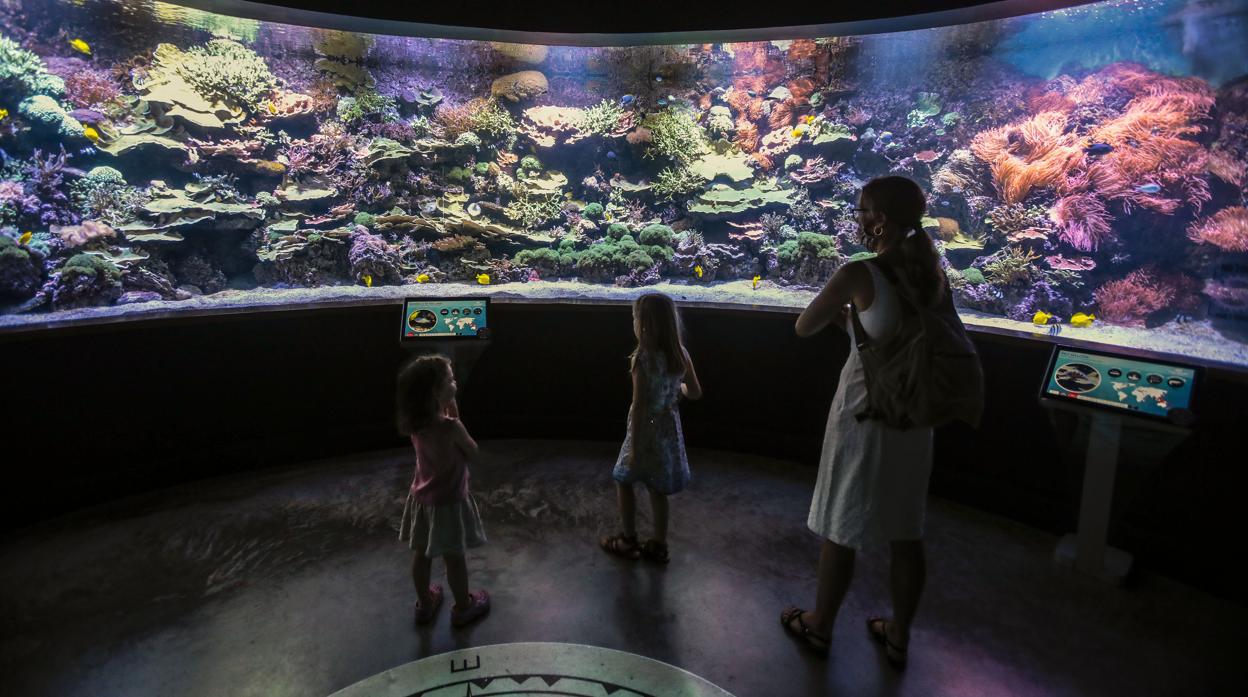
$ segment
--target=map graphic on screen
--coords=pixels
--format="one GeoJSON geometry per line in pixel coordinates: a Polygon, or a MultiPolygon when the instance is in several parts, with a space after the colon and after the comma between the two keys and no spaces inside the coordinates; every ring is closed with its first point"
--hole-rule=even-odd
{"type": "Polygon", "coordinates": [[[426,299],[412,298],[404,301],[402,340],[409,341],[431,338],[486,338],[488,334],[488,299],[426,299]]]}
{"type": "Polygon", "coordinates": [[[1191,408],[1196,372],[1192,367],[1113,355],[1063,349],[1058,349],[1047,378],[1044,393],[1047,397],[1105,406],[1152,417],[1168,418],[1173,410],[1187,410],[1191,408]]]}

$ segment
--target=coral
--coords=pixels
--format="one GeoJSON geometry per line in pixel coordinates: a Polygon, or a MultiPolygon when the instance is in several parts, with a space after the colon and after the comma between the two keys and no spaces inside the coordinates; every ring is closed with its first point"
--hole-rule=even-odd
{"type": "Polygon", "coordinates": [[[550,87],[545,74],[535,70],[526,70],[501,77],[493,81],[491,88],[491,95],[497,98],[504,98],[513,102],[532,99],[546,93],[550,87]]]}
{"type": "Polygon", "coordinates": [[[1031,280],[1035,268],[1034,263],[1040,257],[1029,250],[1023,250],[1017,247],[1007,247],[994,254],[981,260],[984,275],[993,285],[1010,285],[1031,280]]]}
{"type": "Polygon", "coordinates": [[[1094,251],[1113,237],[1109,213],[1102,201],[1094,195],[1087,193],[1080,193],[1059,198],[1049,212],[1050,220],[1058,226],[1062,240],[1079,250],[1086,251],[1094,251]]]}
{"type": "Polygon", "coordinates": [[[1192,224],[1188,229],[1188,238],[1195,242],[1212,245],[1224,251],[1233,252],[1248,252],[1248,208],[1235,206],[1222,209],[1212,216],[1192,224]]]}
{"type": "Polygon", "coordinates": [[[517,62],[535,65],[545,61],[550,50],[547,46],[535,44],[523,44],[499,42],[490,42],[490,46],[504,56],[517,62]]]}
{"type": "Polygon", "coordinates": [[[348,274],[347,248],[338,235],[312,233],[305,236],[295,236],[275,247],[263,250],[257,254],[261,261],[252,271],[258,282],[266,285],[279,284],[310,287],[336,284],[348,274]]]}
{"type": "Polygon", "coordinates": [[[495,139],[501,138],[514,132],[517,126],[509,111],[494,100],[490,100],[481,108],[476,110],[471,116],[470,123],[471,130],[480,134],[484,134],[495,139]]]}
{"type": "Polygon", "coordinates": [[[66,192],[67,187],[63,186],[65,175],[82,176],[84,172],[66,165],[69,155],[62,146],[58,155],[43,157],[41,150],[35,150],[30,161],[23,167],[26,180],[23,186],[26,195],[22,203],[22,218],[38,225],[65,224],[75,224],[82,219],[73,209],[73,204],[66,192]]]}
{"type": "Polygon", "coordinates": [[[182,285],[195,286],[202,294],[211,294],[225,289],[227,280],[225,274],[220,270],[216,268],[204,256],[193,254],[180,259],[176,268],[176,275],[178,282],[182,285]]]}
{"type": "Polygon", "coordinates": [[[122,292],[121,271],[112,263],[97,256],[86,254],[78,254],[69,259],[56,277],[52,291],[52,304],[54,309],[59,310],[110,304],[119,298],[122,292]]]}
{"type": "Polygon", "coordinates": [[[994,206],[985,217],[985,222],[989,225],[995,240],[1008,239],[1013,240],[1028,236],[1032,231],[1039,232],[1039,239],[1046,239],[1052,227],[1048,211],[1041,206],[1026,206],[1017,203],[994,206]]]}
{"type": "Polygon", "coordinates": [[[543,166],[538,158],[532,155],[527,155],[519,160],[518,171],[539,172],[543,170],[543,166]]]}
{"type": "Polygon", "coordinates": [[[821,155],[804,161],[801,166],[789,172],[789,178],[799,184],[810,187],[830,184],[843,165],[840,161],[828,164],[821,155]]]}
{"type": "Polygon", "coordinates": [[[1068,172],[1083,161],[1085,155],[1076,134],[1067,131],[1067,116],[1061,112],[1042,112],[1016,125],[1011,125],[982,132],[971,141],[971,152],[989,165],[997,191],[1006,203],[1021,203],[1034,188],[1051,188],[1063,183],[1068,172]]]}
{"type": "Polygon", "coordinates": [[[60,226],[54,225],[50,227],[50,232],[60,237],[65,247],[70,248],[81,247],[98,240],[108,239],[116,237],[116,232],[110,225],[97,221],[88,220],[77,226],[60,226]]]}
{"type": "Polygon", "coordinates": [[[372,285],[395,284],[401,283],[400,261],[398,252],[390,247],[384,238],[369,233],[363,225],[357,225],[351,234],[348,261],[352,277],[358,280],[363,280],[365,276],[369,276],[372,285]]]}
{"type": "Polygon", "coordinates": [[[973,153],[966,149],[958,149],[951,152],[945,162],[932,176],[932,189],[934,193],[944,194],[968,192],[975,193],[975,183],[978,177],[976,173],[977,161],[973,153]]]}
{"type": "Polygon", "coordinates": [[[56,133],[61,139],[78,138],[84,138],[84,128],[80,122],[70,116],[54,98],[44,95],[35,95],[22,101],[19,106],[20,112],[29,120],[56,133]]]}
{"type": "Polygon", "coordinates": [[[358,121],[365,120],[376,122],[392,122],[399,118],[396,102],[394,98],[385,96],[371,90],[361,90],[356,92],[354,96],[348,96],[340,98],[336,110],[336,117],[345,124],[351,124],[358,121]]]}
{"type": "Polygon", "coordinates": [[[794,116],[792,107],[788,101],[783,101],[776,104],[768,116],[768,125],[771,130],[776,130],[788,127],[792,124],[794,116]]]}
{"type": "Polygon", "coordinates": [[[7,235],[0,235],[0,299],[13,300],[24,300],[34,295],[41,285],[43,277],[42,256],[32,249],[24,248],[7,235]]]}
{"type": "Polygon", "coordinates": [[[675,234],[670,226],[659,224],[652,224],[642,229],[638,235],[638,241],[644,245],[654,245],[670,247],[675,234]]]}
{"type": "Polygon", "coordinates": [[[49,74],[42,60],[35,54],[22,48],[8,37],[0,36],[0,90],[20,96],[41,94],[57,98],[64,93],[65,87],[64,81],[59,77],[49,74]]]}
{"type": "Polygon", "coordinates": [[[629,227],[625,224],[621,223],[611,223],[608,227],[607,234],[611,239],[619,240],[630,233],[629,227]]]}
{"type": "Polygon", "coordinates": [[[680,167],[662,169],[656,177],[652,190],[655,196],[670,200],[676,197],[697,191],[703,186],[705,180],[688,168],[680,167]]]}
{"type": "Polygon", "coordinates": [[[1175,286],[1159,278],[1157,271],[1151,268],[1136,269],[1122,279],[1108,282],[1097,289],[1094,293],[1100,316],[1108,322],[1133,326],[1142,326],[1148,316],[1169,306],[1175,298],[1175,286]]]}
{"type": "Polygon", "coordinates": [[[597,104],[584,110],[582,123],[578,126],[586,133],[598,135],[617,135],[621,120],[625,113],[621,106],[615,101],[604,99],[597,104]]]}
{"type": "Polygon", "coordinates": [[[786,206],[792,203],[793,192],[789,189],[780,188],[774,178],[754,181],[747,188],[736,188],[723,184],[717,184],[699,194],[694,202],[688,206],[688,211],[708,218],[728,217],[755,209],[761,210],[771,206],[786,206]]]}
{"type": "Polygon", "coordinates": [[[796,238],[785,241],[777,247],[775,260],[780,282],[809,286],[818,286],[827,282],[843,262],[835,237],[809,232],[800,232],[796,238]]]}
{"type": "Polygon", "coordinates": [[[736,134],[733,141],[744,153],[753,153],[758,147],[760,138],[757,126],[751,121],[743,117],[738,117],[736,124],[736,134]]]}
{"type": "Polygon", "coordinates": [[[214,39],[201,46],[195,46],[185,52],[176,67],[177,73],[202,96],[234,101],[247,110],[253,112],[258,111],[261,103],[277,88],[277,82],[264,60],[253,51],[236,42],[225,39],[214,39]]]}
{"type": "Polygon", "coordinates": [[[121,93],[120,88],[109,72],[87,67],[71,73],[65,77],[65,101],[79,108],[88,108],[103,105],[119,97],[121,93]]]}
{"type": "Polygon", "coordinates": [[[562,214],[562,203],[557,195],[526,195],[514,200],[505,207],[504,213],[507,217],[527,229],[533,230],[538,229],[562,214]]]}
{"type": "Polygon", "coordinates": [[[581,212],[583,216],[592,220],[596,220],[602,218],[604,210],[602,204],[595,202],[591,202],[584,207],[581,212]]]}
{"type": "Polygon", "coordinates": [[[648,158],[660,156],[666,157],[678,163],[687,163],[708,151],[705,133],[688,111],[669,108],[659,112],[650,114],[643,120],[643,126],[651,132],[651,142],[645,153],[648,158]]]}
{"type": "Polygon", "coordinates": [[[520,132],[531,139],[540,147],[552,147],[558,144],[570,144],[582,138],[585,134],[582,130],[582,125],[585,121],[585,111],[575,107],[551,106],[532,107],[524,110],[520,132]]]}
{"type": "Polygon", "coordinates": [[[917,106],[907,114],[907,126],[911,129],[915,129],[925,125],[928,119],[940,113],[941,108],[937,101],[939,95],[928,92],[920,92],[918,95],[917,106]]]}
{"type": "Polygon", "coordinates": [[[71,185],[71,196],[75,207],[86,219],[95,219],[112,226],[121,225],[134,219],[137,213],[149,200],[145,192],[137,187],[129,186],[120,172],[112,167],[102,166],[88,171],[86,175],[71,185]]]}
{"type": "Polygon", "coordinates": [[[706,121],[706,127],[710,132],[721,135],[726,135],[732,132],[735,127],[734,121],[730,110],[728,107],[721,105],[710,106],[706,121]]]}

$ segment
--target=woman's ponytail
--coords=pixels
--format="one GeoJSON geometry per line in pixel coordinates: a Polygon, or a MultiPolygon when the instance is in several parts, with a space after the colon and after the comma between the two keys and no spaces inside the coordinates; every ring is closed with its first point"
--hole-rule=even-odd
{"type": "Polygon", "coordinates": [[[907,230],[906,235],[899,244],[902,258],[902,268],[906,282],[917,293],[918,298],[934,305],[942,299],[945,286],[939,255],[929,235],[923,228],[921,220],[926,210],[925,194],[913,180],[897,176],[874,178],[863,187],[863,195],[870,200],[872,207],[891,221],[895,221],[907,230]]]}

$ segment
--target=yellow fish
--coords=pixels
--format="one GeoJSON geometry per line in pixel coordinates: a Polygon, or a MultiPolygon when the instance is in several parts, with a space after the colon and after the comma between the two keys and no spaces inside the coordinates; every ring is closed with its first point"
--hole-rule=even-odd
{"type": "Polygon", "coordinates": [[[430,281],[430,275],[422,273],[417,276],[416,279],[418,283],[426,283],[430,281]]]}
{"type": "Polygon", "coordinates": [[[1046,325],[1052,317],[1051,314],[1041,311],[1037,311],[1032,318],[1032,323],[1039,326],[1042,325],[1046,325]]]}
{"type": "Polygon", "coordinates": [[[1091,327],[1096,318],[1094,314],[1076,313],[1071,317],[1070,324],[1075,327],[1091,327]]]}
{"type": "Polygon", "coordinates": [[[366,274],[361,277],[367,287],[371,288],[373,283],[373,279],[371,275],[366,274]]]}
{"type": "Polygon", "coordinates": [[[801,124],[796,127],[792,132],[792,137],[796,138],[800,138],[807,130],[805,125],[801,124]]]}
{"type": "Polygon", "coordinates": [[[80,38],[69,40],[69,45],[75,50],[88,56],[93,55],[90,47],[85,41],[80,38]]]}
{"type": "Polygon", "coordinates": [[[481,285],[490,285],[490,278],[488,274],[480,274],[476,276],[477,282],[481,285]]]}
{"type": "Polygon", "coordinates": [[[267,110],[270,114],[275,115],[278,113],[278,110],[272,101],[266,103],[267,110]]]}
{"type": "Polygon", "coordinates": [[[8,110],[6,109],[0,108],[0,120],[6,119],[9,114],[8,110]]]}
{"type": "Polygon", "coordinates": [[[761,276],[757,275],[753,277],[752,284],[753,289],[756,290],[761,280],[761,276]]]}
{"type": "Polygon", "coordinates": [[[695,266],[694,271],[697,277],[700,278],[703,276],[703,271],[702,266],[699,265],[695,266]]]}
{"type": "Polygon", "coordinates": [[[808,124],[812,122],[813,122],[814,118],[816,118],[812,115],[806,115],[801,118],[801,121],[808,124]]]}
{"type": "Polygon", "coordinates": [[[18,241],[19,245],[23,245],[24,246],[28,244],[32,238],[33,234],[29,230],[20,236],[18,241]]]}
{"type": "Polygon", "coordinates": [[[84,136],[94,143],[98,143],[101,137],[98,131],[90,126],[84,128],[84,136]]]}

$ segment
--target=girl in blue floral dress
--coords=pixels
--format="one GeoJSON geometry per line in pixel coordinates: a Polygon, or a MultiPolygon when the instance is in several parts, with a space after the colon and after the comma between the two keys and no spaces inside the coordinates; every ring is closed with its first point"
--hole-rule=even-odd
{"type": "Polygon", "coordinates": [[[644,558],[661,563],[668,562],[667,533],[669,510],[667,497],[684,489],[690,479],[678,408],[678,398],[699,399],[702,391],[688,353],[682,344],[676,307],[672,299],[662,293],[644,293],[633,304],[634,332],[639,343],[631,358],[633,397],[629,413],[628,430],[613,472],[616,484],[622,522],[622,533],[600,539],[601,547],[610,553],[630,559],[644,558]],[[645,484],[651,500],[655,528],[654,537],[639,545],[635,525],[635,481],[645,484]]]}

